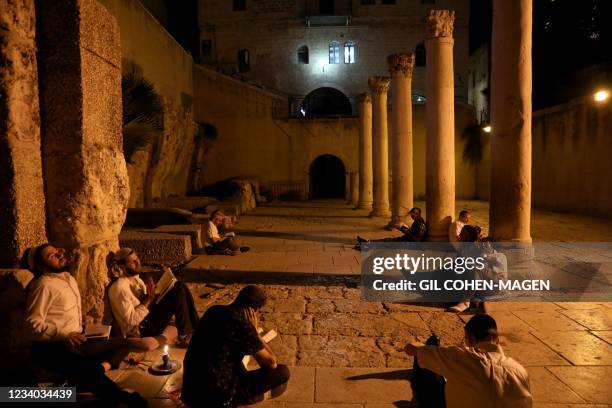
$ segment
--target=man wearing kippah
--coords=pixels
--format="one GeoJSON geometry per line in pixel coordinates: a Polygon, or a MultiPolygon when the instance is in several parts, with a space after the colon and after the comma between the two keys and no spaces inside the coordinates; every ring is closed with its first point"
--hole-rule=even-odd
{"type": "Polygon", "coordinates": [[[406,353],[414,357],[420,367],[441,375],[446,379],[445,392],[446,408],[476,407],[487,408],[531,408],[532,404],[528,374],[524,367],[510,357],[506,357],[500,345],[495,320],[487,314],[475,314],[465,326],[465,347],[441,347],[424,345],[419,343],[409,343],[405,348],[406,353]]]}
{"type": "Polygon", "coordinates": [[[148,350],[156,349],[162,344],[171,342],[178,336],[177,346],[186,346],[199,319],[191,292],[182,282],[176,281],[170,290],[161,298],[156,297],[155,285],[150,277],[146,284],[139,276],[142,270],[142,265],[138,254],[130,248],[122,248],[113,255],[113,267],[119,276],[107,291],[113,318],[118,325],[123,337],[127,338],[131,345],[138,348],[148,350]],[[175,317],[176,327],[170,325],[171,317],[175,317]]]}

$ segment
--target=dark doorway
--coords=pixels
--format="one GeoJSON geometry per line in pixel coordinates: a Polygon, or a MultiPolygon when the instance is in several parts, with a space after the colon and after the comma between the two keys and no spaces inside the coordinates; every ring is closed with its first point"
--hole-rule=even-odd
{"type": "Polygon", "coordinates": [[[322,15],[334,15],[335,9],[335,1],[333,0],[319,0],[319,13],[322,15]]]}
{"type": "Polygon", "coordinates": [[[346,186],[345,167],[341,159],[335,156],[326,154],[318,157],[313,161],[310,167],[310,198],[345,198],[346,186]]]}
{"type": "Polygon", "coordinates": [[[325,116],[330,115],[347,116],[352,114],[352,109],[351,104],[347,96],[342,93],[342,92],[330,87],[323,87],[315,90],[308,94],[303,101],[301,109],[304,116],[312,117],[313,116],[325,116]]]}

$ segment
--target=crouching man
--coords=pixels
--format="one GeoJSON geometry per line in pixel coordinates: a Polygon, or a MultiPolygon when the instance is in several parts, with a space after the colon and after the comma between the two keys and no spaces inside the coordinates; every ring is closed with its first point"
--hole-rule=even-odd
{"type": "Polygon", "coordinates": [[[470,319],[465,327],[465,347],[442,347],[425,345],[418,343],[409,343],[405,348],[406,353],[416,358],[420,367],[441,375],[446,379],[445,392],[446,408],[478,407],[483,408],[532,408],[532,399],[527,371],[515,360],[505,356],[499,342],[496,321],[488,314],[477,314],[470,319]]]}
{"type": "Polygon", "coordinates": [[[231,305],[216,305],[209,308],[200,321],[193,336],[184,360],[183,386],[181,399],[191,408],[206,407],[231,407],[256,403],[264,400],[268,396],[273,398],[282,394],[286,389],[290,374],[286,366],[277,363],[277,359],[270,348],[257,332],[258,313],[265,303],[266,296],[263,290],[257,286],[249,285],[242,289],[231,305]],[[247,355],[253,355],[261,368],[247,372],[241,361],[247,355]]]}
{"type": "Polygon", "coordinates": [[[147,407],[147,402],[138,394],[124,391],[105,375],[105,371],[111,368],[116,368],[129,351],[127,344],[124,339],[118,338],[106,340],[87,340],[83,334],[80,292],[76,281],[68,271],[70,267],[64,251],[49,244],[44,244],[28,252],[24,257],[28,267],[35,276],[28,288],[28,293],[25,320],[31,330],[34,341],[32,347],[32,359],[35,364],[49,371],[65,375],[70,383],[76,385],[78,392],[87,391],[93,392],[105,405],[112,406],[124,404],[130,407],[147,407]]]}

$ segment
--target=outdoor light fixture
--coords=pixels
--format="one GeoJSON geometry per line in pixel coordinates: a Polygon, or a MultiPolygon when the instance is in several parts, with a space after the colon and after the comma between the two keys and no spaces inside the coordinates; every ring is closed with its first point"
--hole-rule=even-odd
{"type": "Polygon", "coordinates": [[[492,128],[491,125],[487,125],[483,127],[482,130],[487,133],[491,133],[492,128]]]}
{"type": "Polygon", "coordinates": [[[606,101],[610,98],[610,92],[607,90],[603,89],[597,91],[593,94],[593,98],[595,102],[602,103],[606,101]]]}

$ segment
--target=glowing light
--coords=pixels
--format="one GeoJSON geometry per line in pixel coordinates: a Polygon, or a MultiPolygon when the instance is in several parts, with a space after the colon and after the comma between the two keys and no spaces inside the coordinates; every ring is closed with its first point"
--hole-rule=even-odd
{"type": "Polygon", "coordinates": [[[606,101],[610,98],[610,92],[607,90],[598,90],[593,94],[593,98],[595,102],[602,103],[606,101]]]}
{"type": "Polygon", "coordinates": [[[300,109],[300,111],[302,115],[302,116],[306,116],[306,112],[302,106],[300,109]]]}
{"type": "Polygon", "coordinates": [[[487,125],[483,127],[482,130],[487,133],[491,133],[492,129],[493,128],[489,125],[487,125]]]}

